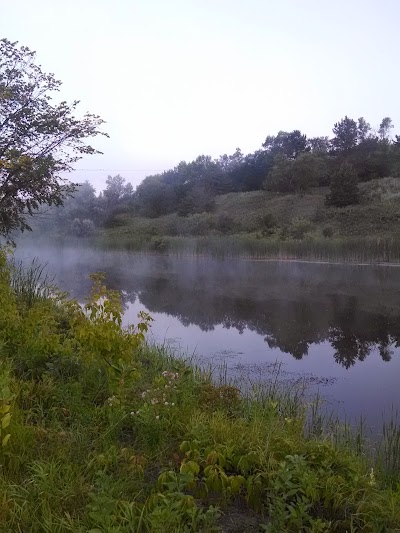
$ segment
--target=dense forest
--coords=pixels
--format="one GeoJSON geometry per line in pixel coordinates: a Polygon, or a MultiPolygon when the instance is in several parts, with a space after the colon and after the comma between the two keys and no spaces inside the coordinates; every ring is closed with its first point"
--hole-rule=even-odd
{"type": "MultiPolygon", "coordinates": [[[[277,135],[267,136],[260,149],[245,156],[239,148],[231,155],[225,154],[214,160],[211,156],[200,155],[192,162],[182,161],[174,168],[159,174],[147,176],[135,189],[120,176],[108,176],[105,190],[96,195],[94,187],[88,182],[81,183],[73,195],[65,200],[63,207],[47,207],[40,212],[35,225],[42,229],[51,226],[52,230],[76,236],[90,236],[100,227],[112,226],[117,215],[123,213],[152,219],[173,213],[181,217],[214,211],[216,198],[224,194],[264,190],[273,193],[303,195],[315,188],[326,187],[325,205],[340,207],[356,204],[360,201],[359,184],[378,178],[400,176],[400,136],[391,137],[392,120],[386,116],[375,130],[362,116],[356,121],[346,116],[334,125],[332,137],[308,137],[299,130],[289,132],[279,131],[277,135]]],[[[221,228],[230,221],[219,220],[221,228]]],[[[273,225],[273,221],[265,220],[265,224],[273,225]]]]}

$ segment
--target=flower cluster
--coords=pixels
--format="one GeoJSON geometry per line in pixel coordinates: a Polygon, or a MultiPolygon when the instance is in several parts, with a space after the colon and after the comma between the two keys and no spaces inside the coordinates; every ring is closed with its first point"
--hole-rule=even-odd
{"type": "MultiPolygon", "coordinates": [[[[179,379],[179,372],[163,371],[160,377],[155,380],[155,386],[151,389],[144,390],[141,394],[141,396],[147,407],[153,406],[157,406],[158,409],[163,409],[173,407],[175,407],[175,400],[174,402],[175,390],[177,389],[176,384],[179,379]]],[[[140,408],[137,412],[131,411],[132,416],[138,415],[144,410],[140,408]]],[[[161,417],[158,412],[155,416],[157,420],[161,417]]]]}
{"type": "Polygon", "coordinates": [[[109,407],[114,407],[112,406],[116,403],[117,399],[115,395],[112,396],[107,399],[107,403],[109,407]]]}
{"type": "Polygon", "coordinates": [[[176,373],[168,371],[163,371],[161,375],[165,378],[169,379],[169,384],[171,385],[173,381],[175,381],[179,379],[179,373],[176,372],[176,373]]]}

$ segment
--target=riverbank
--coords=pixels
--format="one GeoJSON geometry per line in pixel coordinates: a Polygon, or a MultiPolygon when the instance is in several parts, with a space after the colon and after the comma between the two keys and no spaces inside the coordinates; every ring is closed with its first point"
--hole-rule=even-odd
{"type": "Polygon", "coordinates": [[[134,330],[124,331],[120,325],[121,310],[117,293],[106,291],[99,276],[94,278],[94,289],[85,314],[79,306],[38,279],[38,273],[18,271],[11,278],[3,257],[0,272],[0,304],[2,454],[0,520],[5,530],[38,531],[197,531],[278,531],[376,531],[400,528],[399,456],[395,429],[388,426],[378,453],[371,455],[362,445],[361,436],[353,439],[346,428],[330,427],[319,415],[316,402],[309,403],[302,383],[297,387],[280,386],[275,376],[246,395],[225,381],[212,381],[210,375],[168,353],[164,348],[145,345],[143,335],[152,320],[143,314],[134,330]]]}

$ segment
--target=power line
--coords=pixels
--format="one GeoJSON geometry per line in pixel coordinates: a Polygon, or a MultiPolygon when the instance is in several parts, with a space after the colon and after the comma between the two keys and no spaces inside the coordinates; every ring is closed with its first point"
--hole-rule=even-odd
{"type": "Polygon", "coordinates": [[[164,169],[89,169],[80,168],[76,169],[72,169],[71,171],[74,172],[78,171],[87,172],[162,172],[166,170],[164,169]]]}

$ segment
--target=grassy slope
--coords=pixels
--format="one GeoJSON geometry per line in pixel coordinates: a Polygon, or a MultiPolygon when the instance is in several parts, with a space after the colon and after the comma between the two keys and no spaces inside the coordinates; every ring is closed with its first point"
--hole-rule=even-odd
{"type": "Polygon", "coordinates": [[[400,180],[386,178],[361,184],[362,201],[360,205],[340,209],[325,207],[324,202],[327,189],[316,189],[304,196],[274,194],[264,191],[257,191],[245,193],[230,193],[216,198],[216,210],[211,214],[196,215],[182,219],[174,214],[152,219],[141,217],[133,217],[127,214],[117,216],[115,227],[107,230],[106,235],[122,235],[142,232],[155,235],[165,235],[176,234],[174,225],[178,224],[177,233],[185,236],[193,220],[203,220],[209,222],[217,221],[221,215],[226,215],[232,219],[235,227],[246,233],[260,230],[260,218],[267,214],[272,214],[280,227],[289,226],[296,217],[310,221],[312,231],[319,233],[323,227],[330,226],[337,237],[384,235],[392,235],[397,229],[394,225],[400,221],[400,180]]]}
{"type": "Polygon", "coordinates": [[[184,251],[196,253],[217,253],[221,251],[226,254],[262,257],[284,257],[310,259],[333,259],[391,261],[400,261],[400,233],[399,229],[400,215],[400,179],[385,178],[361,184],[362,201],[360,205],[343,208],[327,208],[324,204],[327,189],[316,189],[304,196],[274,194],[264,191],[228,194],[217,197],[215,212],[179,217],[175,214],[152,219],[124,214],[118,215],[114,221],[114,226],[103,231],[102,240],[114,246],[120,245],[135,249],[162,251],[184,251]],[[262,222],[264,215],[272,215],[278,225],[266,232],[262,222]],[[300,238],[295,232],[299,224],[305,226],[304,234],[300,238]],[[229,222],[222,228],[220,222],[224,216],[229,222]],[[329,239],[323,236],[328,229],[329,239]],[[193,237],[197,238],[198,242],[193,242],[193,237]],[[389,243],[380,241],[385,238],[389,243]]]}
{"type": "MultiPolygon", "coordinates": [[[[1,439],[10,432],[11,440],[0,448],[0,531],[60,532],[147,532],[220,531],[224,532],[263,531],[365,532],[394,531],[400,527],[399,448],[387,446],[381,460],[370,463],[365,457],[358,441],[355,448],[349,447],[349,434],[341,441],[338,428],[332,437],[322,434],[318,417],[308,426],[305,416],[302,389],[280,387],[274,378],[251,397],[244,397],[226,383],[213,384],[206,375],[159,349],[146,347],[137,335],[129,336],[114,321],[107,319],[107,308],[94,303],[92,318],[84,318],[79,308],[68,302],[55,304],[32,287],[24,291],[23,274],[11,291],[8,272],[0,253],[0,400],[1,439]]],[[[113,316],[118,316],[117,304],[112,300],[113,316]]]]}

